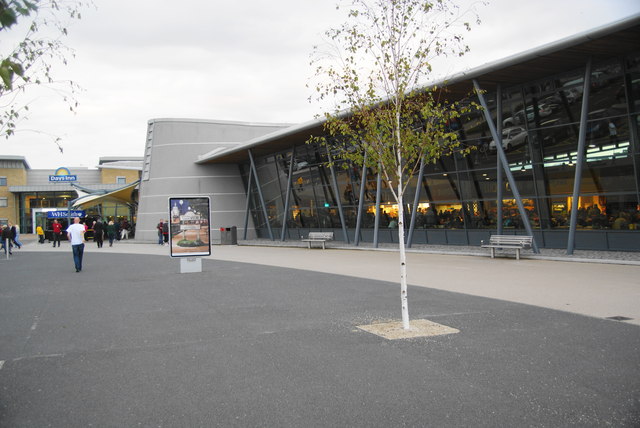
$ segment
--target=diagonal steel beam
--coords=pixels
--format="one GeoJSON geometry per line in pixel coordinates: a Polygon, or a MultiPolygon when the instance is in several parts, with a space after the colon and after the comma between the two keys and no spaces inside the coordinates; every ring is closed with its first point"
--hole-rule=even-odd
{"type": "Polygon", "coordinates": [[[508,182],[512,190],[516,203],[527,233],[528,235],[533,237],[532,245],[534,253],[540,253],[531,226],[528,215],[525,209],[518,189],[514,178],[510,170],[508,162],[501,143],[500,137],[497,132],[497,130],[492,118],[485,99],[477,79],[473,79],[473,83],[480,102],[483,108],[483,112],[493,138],[496,143],[496,147],[499,158],[508,182]]]}
{"type": "Polygon", "coordinates": [[[591,68],[592,60],[589,58],[586,65],[583,88],[583,96],[581,110],[581,114],[578,138],[578,143],[576,165],[574,180],[574,185],[572,197],[572,202],[569,231],[567,246],[567,255],[572,255],[575,247],[575,234],[577,225],[578,203],[579,198],[583,163],[584,163],[586,139],[586,130],[588,115],[590,87],[591,68]]]}
{"type": "Polygon", "coordinates": [[[288,214],[290,197],[291,193],[292,181],[293,166],[295,157],[295,146],[293,146],[291,156],[290,155],[289,168],[287,182],[287,187],[284,207],[283,211],[282,228],[281,237],[281,241],[285,241],[285,237],[287,230],[287,218],[288,214]]]}
{"type": "Polygon", "coordinates": [[[274,241],[273,233],[271,228],[267,210],[259,180],[256,169],[254,160],[251,149],[249,149],[248,153],[250,160],[251,167],[253,171],[253,174],[263,213],[267,227],[270,239],[274,241]]]}

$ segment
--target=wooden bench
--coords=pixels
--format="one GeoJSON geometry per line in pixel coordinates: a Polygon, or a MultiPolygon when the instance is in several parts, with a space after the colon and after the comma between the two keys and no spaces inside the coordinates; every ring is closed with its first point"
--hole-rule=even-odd
{"type": "Polygon", "coordinates": [[[481,247],[491,249],[491,258],[495,258],[495,248],[508,248],[516,250],[516,259],[520,260],[520,249],[528,249],[532,248],[533,238],[532,236],[513,235],[491,235],[490,238],[489,243],[485,243],[485,240],[481,241],[481,247]]]}
{"type": "Polygon", "coordinates": [[[326,241],[333,240],[334,236],[334,232],[309,232],[308,238],[302,240],[303,242],[307,242],[310,250],[311,248],[311,242],[322,242],[322,248],[325,249],[325,245],[326,241]]]}

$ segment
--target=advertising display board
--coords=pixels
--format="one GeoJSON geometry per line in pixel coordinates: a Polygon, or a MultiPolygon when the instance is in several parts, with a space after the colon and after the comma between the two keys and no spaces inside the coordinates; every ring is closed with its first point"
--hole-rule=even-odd
{"type": "Polygon", "coordinates": [[[211,254],[210,237],[210,197],[171,197],[169,200],[169,237],[170,253],[171,257],[186,257],[207,256],[211,254]]]}

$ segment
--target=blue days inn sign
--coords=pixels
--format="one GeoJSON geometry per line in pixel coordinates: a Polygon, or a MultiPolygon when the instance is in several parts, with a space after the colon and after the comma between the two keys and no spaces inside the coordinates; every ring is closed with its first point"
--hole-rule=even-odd
{"type": "Polygon", "coordinates": [[[64,167],[60,167],[55,171],[54,175],[49,175],[49,182],[72,182],[77,181],[77,176],[71,174],[69,169],[64,167]]]}

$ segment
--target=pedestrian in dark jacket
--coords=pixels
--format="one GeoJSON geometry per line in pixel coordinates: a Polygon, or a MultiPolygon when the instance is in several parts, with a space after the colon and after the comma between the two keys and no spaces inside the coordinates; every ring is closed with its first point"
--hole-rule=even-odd
{"type": "Polygon", "coordinates": [[[102,248],[103,246],[104,225],[101,219],[99,218],[95,221],[93,225],[94,235],[94,239],[96,243],[98,248],[102,248]]]}
{"type": "Polygon", "coordinates": [[[169,226],[168,222],[164,222],[163,225],[162,231],[163,235],[164,243],[168,243],[169,233],[169,226]]]}
{"type": "Polygon", "coordinates": [[[2,240],[1,248],[0,249],[4,250],[5,254],[9,251],[9,254],[12,254],[11,249],[13,246],[11,238],[11,229],[7,225],[3,225],[2,228],[1,238],[2,240]]]}

